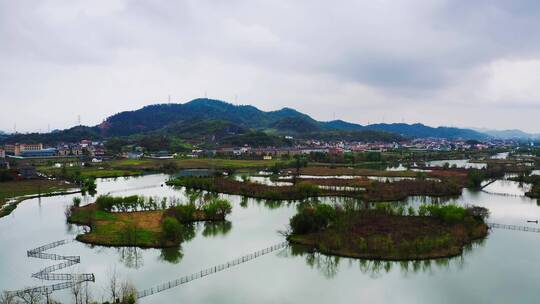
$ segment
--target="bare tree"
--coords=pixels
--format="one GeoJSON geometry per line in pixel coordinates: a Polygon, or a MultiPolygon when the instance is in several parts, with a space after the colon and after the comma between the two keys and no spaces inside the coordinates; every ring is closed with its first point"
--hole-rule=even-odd
{"type": "Polygon", "coordinates": [[[5,291],[4,291],[0,297],[0,304],[19,304],[20,302],[15,295],[15,294],[5,291]]]}
{"type": "Polygon", "coordinates": [[[35,289],[29,288],[25,290],[25,292],[18,294],[18,298],[24,303],[29,304],[38,304],[42,302],[44,297],[42,293],[35,289]]]}
{"type": "Polygon", "coordinates": [[[121,303],[129,304],[133,304],[136,303],[137,295],[137,291],[134,285],[130,282],[126,280],[122,282],[120,290],[121,299],[121,303]]]}
{"type": "Polygon", "coordinates": [[[77,304],[82,304],[81,297],[81,292],[82,294],[81,288],[81,284],[77,283],[79,282],[74,282],[74,283],[71,287],[70,291],[74,298],[74,303],[77,304]]]}
{"type": "Polygon", "coordinates": [[[114,266],[114,267],[109,274],[109,283],[108,287],[110,295],[112,299],[113,304],[119,296],[120,287],[120,283],[118,277],[116,266],[114,266]]]}
{"type": "Polygon", "coordinates": [[[83,298],[82,304],[88,304],[92,302],[92,294],[87,281],[86,283],[85,281],[83,288],[82,296],[83,298]]]}

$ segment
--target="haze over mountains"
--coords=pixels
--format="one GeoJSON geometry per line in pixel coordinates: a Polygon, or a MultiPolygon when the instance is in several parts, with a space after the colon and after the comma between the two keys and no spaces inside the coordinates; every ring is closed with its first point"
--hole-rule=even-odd
{"type": "Polygon", "coordinates": [[[225,138],[240,143],[243,136],[247,134],[262,133],[258,136],[288,136],[305,138],[394,141],[403,138],[433,138],[486,140],[491,137],[510,138],[527,138],[527,134],[520,131],[481,131],[471,129],[448,127],[431,127],[418,123],[414,124],[396,123],[388,124],[382,123],[365,126],[340,120],[328,121],[317,121],[308,115],[289,108],[266,112],[249,105],[236,105],[213,99],[199,98],[183,104],[175,103],[149,105],[137,110],[121,112],[109,117],[100,124],[92,127],[81,126],[45,134],[18,134],[7,137],[3,141],[22,141],[29,138],[45,142],[76,141],[85,138],[101,138],[134,136],[142,134],[171,135],[187,140],[225,138]]]}
{"type": "Polygon", "coordinates": [[[535,134],[527,133],[523,131],[517,129],[509,130],[495,130],[487,129],[483,128],[485,129],[473,129],[475,130],[482,133],[486,134],[494,138],[505,139],[523,139],[521,140],[531,139],[535,140],[536,139],[540,139],[540,134],[535,134]]]}

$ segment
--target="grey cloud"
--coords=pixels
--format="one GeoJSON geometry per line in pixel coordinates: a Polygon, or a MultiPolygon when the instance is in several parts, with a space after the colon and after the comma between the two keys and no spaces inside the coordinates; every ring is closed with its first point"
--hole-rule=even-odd
{"type": "MultiPolygon", "coordinates": [[[[32,94],[20,90],[35,89],[35,100],[65,104],[73,101],[59,93],[58,82],[72,81],[71,86],[88,90],[87,95],[102,99],[109,93],[111,102],[121,101],[125,93],[163,96],[162,90],[172,90],[170,83],[178,83],[187,99],[196,90],[183,87],[189,83],[201,92],[206,89],[233,95],[237,89],[250,96],[268,96],[264,108],[273,108],[272,102],[281,104],[290,100],[290,107],[301,107],[306,100],[320,103],[321,93],[317,96],[308,90],[311,85],[326,90],[325,96],[338,96],[345,109],[360,101],[385,112],[389,104],[416,103],[433,106],[453,100],[459,105],[467,95],[453,96],[455,85],[471,89],[461,82],[482,81],[477,71],[500,59],[520,60],[540,58],[540,5],[539,1],[466,0],[359,1],[351,0],[332,3],[325,1],[240,1],[191,0],[181,1],[146,1],[112,0],[103,2],[0,0],[0,64],[10,69],[0,70],[0,103],[32,102],[32,94]],[[110,81],[123,81],[125,88],[100,82],[99,73],[114,74],[110,81]],[[141,74],[156,83],[166,83],[167,87],[156,86],[141,88],[141,74]],[[23,79],[25,74],[39,74],[49,82],[36,85],[33,76],[23,79]],[[207,73],[219,75],[215,83],[208,83],[207,73]],[[256,78],[248,89],[240,85],[256,78]],[[48,100],[42,92],[57,94],[48,100]],[[295,89],[291,83],[303,86],[295,89]]],[[[0,113],[0,128],[7,128],[11,123],[1,124],[9,118],[0,113]]],[[[535,104],[534,99],[521,104],[535,104]]],[[[325,116],[323,110],[313,115],[325,116]]],[[[445,124],[445,117],[440,117],[440,124],[445,124]]]]}

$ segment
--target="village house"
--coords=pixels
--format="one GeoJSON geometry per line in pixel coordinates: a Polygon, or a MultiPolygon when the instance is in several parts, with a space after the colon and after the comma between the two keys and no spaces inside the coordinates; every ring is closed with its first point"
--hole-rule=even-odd
{"type": "Polygon", "coordinates": [[[42,150],[44,146],[40,143],[34,144],[16,143],[14,144],[6,144],[4,147],[5,153],[9,155],[19,156],[24,151],[35,151],[42,150]]]}

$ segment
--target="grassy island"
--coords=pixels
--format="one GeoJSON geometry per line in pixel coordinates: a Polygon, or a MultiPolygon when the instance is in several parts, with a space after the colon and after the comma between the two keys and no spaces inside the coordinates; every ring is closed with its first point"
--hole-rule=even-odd
{"type": "Polygon", "coordinates": [[[168,185],[185,187],[189,189],[202,190],[219,193],[224,193],[271,200],[299,200],[312,197],[337,196],[344,197],[354,197],[363,199],[367,201],[393,201],[402,200],[410,196],[417,195],[440,196],[456,196],[461,194],[464,184],[450,178],[436,181],[421,179],[405,180],[389,183],[370,180],[364,178],[348,179],[312,179],[298,178],[293,186],[273,186],[247,181],[240,181],[225,177],[182,177],[167,181],[168,185]]]}
{"type": "Polygon", "coordinates": [[[478,239],[486,237],[488,233],[488,227],[483,220],[487,217],[487,210],[479,207],[465,208],[453,205],[433,205],[421,206],[417,212],[413,209],[405,210],[399,207],[395,208],[388,207],[372,209],[368,210],[362,209],[335,207],[323,204],[306,204],[299,208],[299,212],[290,220],[292,233],[287,237],[291,243],[308,246],[325,254],[349,257],[388,260],[410,260],[449,257],[459,255],[465,246],[478,239]]]}
{"type": "Polygon", "coordinates": [[[189,189],[202,190],[213,192],[240,195],[249,197],[273,200],[298,200],[311,197],[334,196],[356,196],[360,191],[343,191],[323,189],[312,183],[306,182],[301,182],[291,186],[273,186],[247,181],[238,181],[231,178],[221,177],[182,177],[167,181],[168,185],[184,187],[189,189]]]}
{"type": "Polygon", "coordinates": [[[148,248],[158,248],[175,247],[193,236],[194,232],[193,223],[199,221],[225,221],[226,215],[230,213],[232,209],[230,202],[213,196],[198,206],[194,204],[167,206],[166,198],[160,201],[151,198],[147,199],[137,196],[119,197],[101,196],[93,203],[82,207],[78,206],[77,200],[74,200],[74,206],[70,207],[66,212],[68,222],[81,225],[85,225],[90,228],[87,233],[77,236],[77,240],[90,244],[110,246],[130,246],[148,248]]]}

